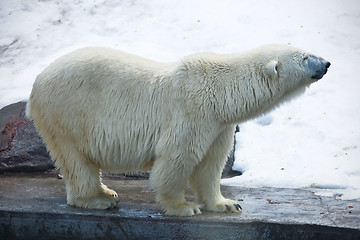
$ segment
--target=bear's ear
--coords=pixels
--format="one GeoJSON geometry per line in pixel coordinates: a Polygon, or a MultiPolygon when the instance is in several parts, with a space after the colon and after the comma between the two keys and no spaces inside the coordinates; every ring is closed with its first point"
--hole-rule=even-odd
{"type": "Polygon", "coordinates": [[[278,74],[277,68],[278,66],[278,60],[272,59],[274,60],[269,61],[266,65],[266,70],[269,75],[273,77],[277,76],[278,74]]]}

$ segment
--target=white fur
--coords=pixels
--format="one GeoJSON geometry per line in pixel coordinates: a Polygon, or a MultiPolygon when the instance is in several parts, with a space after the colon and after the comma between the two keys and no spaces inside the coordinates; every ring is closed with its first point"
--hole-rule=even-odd
{"type": "Polygon", "coordinates": [[[150,181],[157,194],[157,199],[167,215],[188,216],[200,213],[200,203],[206,210],[220,212],[238,212],[237,202],[223,198],[220,189],[220,177],[229,151],[233,145],[234,124],[250,119],[268,111],[289,94],[310,84],[310,80],[299,61],[305,53],[300,50],[285,46],[271,45],[240,54],[221,55],[211,54],[198,54],[186,57],[181,61],[173,63],[160,63],[115,50],[103,48],[86,48],[78,50],[58,59],[42,72],[35,81],[26,112],[33,120],[57,166],[61,169],[66,185],[68,204],[80,207],[102,209],[115,207],[117,199],[117,194],[102,184],[99,170],[116,173],[152,168],[150,181]],[[184,193],[188,180],[197,194],[199,203],[190,203],[185,200],[184,193]]]}

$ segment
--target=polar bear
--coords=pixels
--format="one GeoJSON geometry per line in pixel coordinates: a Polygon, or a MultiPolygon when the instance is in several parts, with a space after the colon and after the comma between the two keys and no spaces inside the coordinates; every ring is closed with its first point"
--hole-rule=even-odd
{"type": "Polygon", "coordinates": [[[237,202],[223,197],[220,191],[220,183],[221,173],[232,145],[235,124],[249,120],[271,110],[275,106],[304,91],[307,86],[323,77],[330,65],[328,61],[292,47],[279,45],[269,45],[239,54],[197,54],[186,57],[177,62],[161,63],[112,49],[94,47],[77,50],[58,59],[39,74],[34,84],[27,107],[27,116],[33,120],[51,155],[63,175],[66,187],[68,205],[94,209],[106,209],[115,207],[118,200],[116,192],[106,187],[101,180],[100,169],[106,172],[116,173],[151,169],[150,182],[156,193],[156,199],[166,215],[189,216],[200,214],[202,210],[216,212],[238,212],[242,209],[237,202]],[[197,203],[186,202],[184,194],[188,182],[197,195],[197,203]]]}

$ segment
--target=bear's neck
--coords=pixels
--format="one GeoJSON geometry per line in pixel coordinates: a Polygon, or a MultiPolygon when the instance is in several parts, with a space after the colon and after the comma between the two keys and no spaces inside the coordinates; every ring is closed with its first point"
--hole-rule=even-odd
{"type": "MultiPolygon", "coordinates": [[[[290,101],[304,93],[306,89],[307,85],[297,86],[292,89],[286,89],[285,87],[278,85],[279,80],[273,81],[260,74],[255,78],[245,79],[247,78],[229,79],[229,83],[222,89],[220,95],[224,101],[216,101],[215,105],[216,105],[215,109],[222,109],[217,112],[217,118],[227,124],[238,124],[263,115],[271,111],[283,103],[290,101]],[[271,85],[269,82],[276,83],[271,85]]],[[[257,76],[253,74],[252,77],[257,76]]]]}
{"type": "Polygon", "coordinates": [[[230,62],[227,68],[220,64],[221,68],[213,69],[216,73],[217,79],[213,79],[209,90],[214,92],[212,104],[217,118],[227,124],[234,124],[243,122],[255,118],[272,110],[279,102],[284,94],[283,89],[275,84],[279,81],[270,78],[265,73],[264,66],[261,66],[252,59],[248,59],[241,56],[235,61],[230,62]]]}

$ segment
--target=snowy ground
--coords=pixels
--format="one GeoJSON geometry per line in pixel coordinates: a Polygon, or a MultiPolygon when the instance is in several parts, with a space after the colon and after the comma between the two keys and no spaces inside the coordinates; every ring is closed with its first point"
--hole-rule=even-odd
{"type": "Polygon", "coordinates": [[[322,195],[331,195],[345,199],[360,198],[360,83],[357,69],[360,65],[360,3],[355,0],[316,0],[293,1],[285,0],[245,0],[241,1],[233,0],[189,0],[177,1],[155,0],[151,1],[141,0],[118,1],[106,0],[77,1],[69,0],[0,0],[0,108],[15,101],[27,99],[36,76],[47,65],[56,58],[69,51],[84,46],[108,46],[162,61],[172,61],[188,54],[203,51],[221,53],[238,52],[269,43],[281,43],[296,46],[323,57],[332,63],[329,72],[323,79],[316,83],[300,98],[256,120],[240,125],[241,131],[237,136],[237,142],[235,168],[245,172],[241,177],[223,180],[223,184],[251,187],[267,186],[280,187],[309,188],[322,195]]]}

